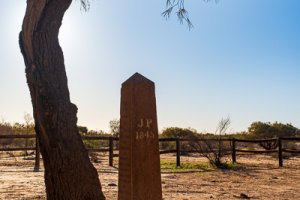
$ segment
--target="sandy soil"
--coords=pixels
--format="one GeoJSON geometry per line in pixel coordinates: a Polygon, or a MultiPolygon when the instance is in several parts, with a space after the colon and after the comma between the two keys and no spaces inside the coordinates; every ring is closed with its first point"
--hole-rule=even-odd
{"type": "MultiPolygon", "coordinates": [[[[188,172],[172,172],[165,170],[162,171],[162,178],[163,196],[164,200],[186,200],[219,199],[225,200],[236,199],[254,199],[291,200],[300,199],[300,157],[296,157],[284,161],[284,168],[279,168],[276,158],[269,156],[263,156],[239,156],[237,160],[241,167],[234,170],[212,170],[208,171],[202,170],[196,170],[188,172]]],[[[8,157],[8,155],[0,154],[0,199],[11,199],[15,200],[30,199],[45,199],[43,176],[43,169],[38,172],[33,172],[34,160],[25,160],[21,157],[16,158],[8,157]]],[[[118,169],[108,166],[107,156],[98,156],[100,163],[94,163],[99,172],[103,190],[108,200],[117,200],[118,169]]],[[[205,158],[189,157],[182,157],[182,162],[193,161],[204,162],[205,158]]],[[[161,158],[175,160],[171,155],[165,155],[161,158]]]]}

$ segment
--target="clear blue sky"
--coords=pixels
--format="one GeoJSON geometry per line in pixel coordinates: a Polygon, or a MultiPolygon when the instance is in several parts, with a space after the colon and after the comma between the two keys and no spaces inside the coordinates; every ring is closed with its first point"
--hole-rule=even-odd
{"type": "MultiPolygon", "coordinates": [[[[221,118],[231,116],[231,132],[245,130],[254,121],[293,123],[296,128],[300,126],[300,0],[221,0],[217,3],[205,3],[201,0],[186,1],[186,7],[189,11],[194,27],[190,32],[185,25],[179,24],[175,15],[167,21],[160,15],[165,5],[165,0],[154,0],[140,1],[130,0],[124,1],[92,0],[90,11],[86,13],[80,10],[79,0],[76,0],[66,14],[60,34],[60,39],[64,54],[72,102],[78,106],[79,125],[84,125],[91,129],[109,130],[108,123],[111,119],[119,118],[121,83],[133,74],[139,72],[156,83],[157,106],[159,129],[172,126],[196,128],[199,132],[204,131],[213,132],[221,118]]],[[[24,112],[32,113],[30,98],[25,78],[23,59],[18,48],[18,36],[27,1],[11,0],[0,7],[0,25],[1,29],[0,44],[0,117],[9,122],[23,122],[24,112]]]]}

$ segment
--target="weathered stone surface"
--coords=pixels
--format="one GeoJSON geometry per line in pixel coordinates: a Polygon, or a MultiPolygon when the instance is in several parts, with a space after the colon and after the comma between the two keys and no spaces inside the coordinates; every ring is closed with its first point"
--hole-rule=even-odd
{"type": "Polygon", "coordinates": [[[136,73],[122,84],[121,95],[121,108],[120,131],[120,138],[119,145],[120,149],[119,156],[119,185],[118,200],[162,200],[162,195],[160,166],[159,151],[157,117],[156,110],[155,87],[154,83],[141,75],[136,73]]]}

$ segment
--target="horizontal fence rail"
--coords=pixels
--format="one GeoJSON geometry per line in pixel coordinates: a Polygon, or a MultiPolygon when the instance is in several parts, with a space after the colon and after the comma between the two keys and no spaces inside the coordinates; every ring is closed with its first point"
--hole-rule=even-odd
{"type": "Polygon", "coordinates": [[[265,139],[258,139],[252,140],[238,139],[236,139],[234,138],[229,140],[242,143],[255,143],[268,142],[277,141],[278,139],[279,138],[265,139]]]}
{"type": "Polygon", "coordinates": [[[26,135],[0,135],[0,141],[3,139],[35,139],[35,147],[14,147],[0,148],[0,151],[24,151],[31,150],[35,151],[35,160],[34,171],[39,171],[40,165],[40,151],[39,147],[38,140],[35,134],[30,134],[26,135]]]}
{"type": "Polygon", "coordinates": [[[0,135],[0,139],[10,139],[25,138],[34,138],[37,136],[33,134],[29,134],[31,135],[0,135]]]}
{"type": "MultiPolygon", "coordinates": [[[[159,143],[170,142],[175,144],[175,149],[164,149],[160,150],[160,154],[176,153],[176,165],[180,167],[180,157],[183,151],[190,153],[196,153],[199,151],[191,150],[182,150],[181,147],[183,142],[230,142],[231,149],[224,149],[222,152],[231,153],[233,163],[237,163],[237,153],[265,154],[279,153],[278,154],[279,167],[283,167],[283,152],[287,153],[300,154],[300,150],[290,149],[283,148],[283,142],[300,142],[300,137],[280,137],[278,138],[267,139],[253,140],[248,140],[231,138],[221,139],[209,139],[195,138],[191,139],[181,138],[159,138],[159,143]],[[237,143],[251,143],[256,144],[265,143],[267,142],[277,142],[279,146],[275,149],[269,150],[255,150],[241,149],[237,148],[237,143]]],[[[118,150],[116,147],[115,142],[119,141],[119,137],[95,136],[82,136],[82,141],[90,141],[94,140],[101,141],[107,141],[108,146],[96,148],[85,148],[90,152],[109,152],[109,166],[113,166],[113,158],[120,156],[114,153],[114,150],[118,150]]],[[[0,147],[0,151],[24,151],[31,150],[35,151],[35,170],[39,171],[40,163],[40,154],[39,147],[36,135],[32,134],[30,135],[0,135],[0,142],[4,139],[35,139],[35,147],[0,147]]],[[[204,153],[209,153],[208,151],[204,153]]]]}

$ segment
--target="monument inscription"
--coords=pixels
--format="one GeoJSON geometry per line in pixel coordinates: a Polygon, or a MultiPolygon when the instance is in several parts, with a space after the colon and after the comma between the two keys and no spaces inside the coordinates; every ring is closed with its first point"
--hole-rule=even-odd
{"type": "Polygon", "coordinates": [[[139,140],[144,139],[148,139],[155,138],[154,133],[151,129],[151,125],[153,120],[148,118],[149,119],[145,119],[141,118],[141,119],[138,125],[137,124],[138,130],[136,132],[136,139],[139,140]]]}
{"type": "Polygon", "coordinates": [[[162,195],[159,152],[157,118],[156,110],[155,87],[154,83],[140,74],[136,73],[122,84],[121,93],[121,110],[119,152],[119,185],[118,200],[162,200],[162,195]]]}

